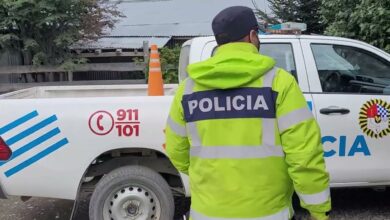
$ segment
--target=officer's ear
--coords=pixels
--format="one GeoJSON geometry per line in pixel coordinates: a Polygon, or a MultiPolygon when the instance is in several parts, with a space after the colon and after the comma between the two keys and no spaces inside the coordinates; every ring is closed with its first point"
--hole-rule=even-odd
{"type": "Polygon", "coordinates": [[[251,30],[249,35],[251,42],[256,36],[257,38],[257,32],[255,30],[251,30]]]}
{"type": "Polygon", "coordinates": [[[258,32],[255,30],[251,30],[249,35],[249,39],[252,44],[258,49],[260,48],[260,43],[258,35],[258,32]]]}

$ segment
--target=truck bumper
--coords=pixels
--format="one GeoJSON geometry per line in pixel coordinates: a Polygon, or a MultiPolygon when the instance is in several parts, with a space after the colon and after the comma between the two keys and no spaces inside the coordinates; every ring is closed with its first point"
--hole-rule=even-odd
{"type": "Polygon", "coordinates": [[[7,199],[7,196],[5,192],[2,187],[1,182],[0,185],[0,199],[7,199]]]}

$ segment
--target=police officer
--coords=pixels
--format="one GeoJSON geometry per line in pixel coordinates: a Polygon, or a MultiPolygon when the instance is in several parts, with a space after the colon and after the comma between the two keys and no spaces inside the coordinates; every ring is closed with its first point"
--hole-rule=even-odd
{"type": "Polygon", "coordinates": [[[171,107],[166,130],[167,153],[175,167],[180,171],[189,175],[192,195],[191,202],[190,218],[194,220],[287,220],[293,218],[292,197],[294,190],[300,198],[301,206],[308,210],[312,218],[318,220],[328,219],[328,213],[331,208],[329,185],[329,176],[325,168],[319,127],[311,112],[299,87],[293,76],[284,70],[276,67],[274,59],[259,54],[258,23],[252,10],[246,7],[236,6],[221,11],[213,20],[212,27],[219,47],[213,57],[205,61],[189,65],[187,69],[189,77],[180,84],[171,107]]]}

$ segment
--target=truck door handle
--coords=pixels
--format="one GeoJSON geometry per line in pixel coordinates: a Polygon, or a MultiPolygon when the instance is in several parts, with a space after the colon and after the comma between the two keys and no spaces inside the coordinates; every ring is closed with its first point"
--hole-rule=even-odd
{"type": "Polygon", "coordinates": [[[343,114],[347,114],[350,113],[350,110],[345,108],[322,108],[321,110],[320,108],[320,113],[323,114],[327,115],[335,113],[343,114]]]}

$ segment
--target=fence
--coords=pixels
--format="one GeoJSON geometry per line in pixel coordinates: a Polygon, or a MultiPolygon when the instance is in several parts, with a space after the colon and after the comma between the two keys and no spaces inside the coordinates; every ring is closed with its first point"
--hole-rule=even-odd
{"type": "Polygon", "coordinates": [[[4,75],[14,79],[16,74],[19,79],[17,83],[5,82],[0,82],[0,93],[38,86],[78,85],[87,85],[124,84],[146,83],[146,72],[149,54],[149,47],[148,42],[144,42],[142,52],[137,49],[131,50],[114,49],[114,51],[110,50],[98,49],[91,52],[80,52],[79,57],[87,58],[97,63],[80,64],[69,70],[65,69],[59,66],[37,66],[27,65],[5,66],[0,66],[0,78],[5,79],[4,75]],[[103,60],[114,60],[114,62],[99,62],[103,60]],[[138,76],[133,78],[131,75],[138,76]]]}

